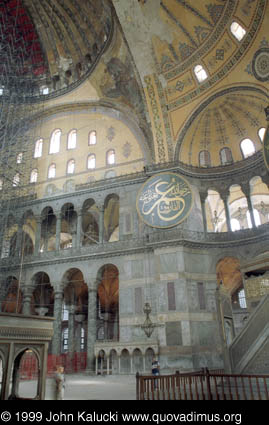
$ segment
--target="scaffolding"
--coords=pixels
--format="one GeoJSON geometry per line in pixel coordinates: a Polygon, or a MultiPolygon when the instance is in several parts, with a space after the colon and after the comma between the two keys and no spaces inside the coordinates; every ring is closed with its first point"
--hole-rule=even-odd
{"type": "Polygon", "coordinates": [[[19,283],[15,283],[13,276],[15,269],[22,268],[24,259],[22,246],[27,250],[27,240],[29,246],[29,237],[19,228],[23,226],[22,207],[26,203],[35,198],[35,182],[30,182],[31,171],[36,168],[36,160],[33,154],[35,140],[38,138],[38,129],[34,124],[37,116],[41,116],[44,105],[41,89],[47,77],[47,66],[34,25],[21,0],[0,0],[0,7],[0,203],[1,207],[0,214],[0,244],[2,266],[1,271],[0,301],[4,300],[9,292],[13,293],[14,297],[7,302],[11,303],[6,307],[6,311],[14,309],[17,313],[19,302],[19,283]],[[16,295],[16,307],[13,306],[16,295]],[[3,275],[10,278],[5,278],[3,283],[3,275]]]}

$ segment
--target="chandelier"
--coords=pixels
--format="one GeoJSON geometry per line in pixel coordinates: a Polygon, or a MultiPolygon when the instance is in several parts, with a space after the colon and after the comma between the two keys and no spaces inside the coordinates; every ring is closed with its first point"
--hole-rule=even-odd
{"type": "Polygon", "coordinates": [[[141,327],[145,333],[148,338],[152,335],[154,328],[156,325],[152,323],[151,318],[150,320],[151,307],[149,303],[147,302],[146,302],[143,310],[146,316],[145,322],[141,325],[141,327]]]}

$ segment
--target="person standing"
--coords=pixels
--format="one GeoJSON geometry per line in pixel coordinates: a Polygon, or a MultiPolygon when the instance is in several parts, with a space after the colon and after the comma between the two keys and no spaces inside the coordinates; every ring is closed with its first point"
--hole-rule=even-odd
{"type": "Polygon", "coordinates": [[[65,381],[64,371],[64,367],[62,366],[57,366],[56,371],[55,377],[56,387],[56,400],[64,400],[65,381]]]}
{"type": "MultiPolygon", "coordinates": [[[[152,375],[155,376],[159,376],[160,374],[160,365],[158,360],[154,357],[153,356],[152,363],[152,375]]],[[[154,388],[156,389],[158,385],[157,379],[156,381],[154,378],[154,388]]]]}

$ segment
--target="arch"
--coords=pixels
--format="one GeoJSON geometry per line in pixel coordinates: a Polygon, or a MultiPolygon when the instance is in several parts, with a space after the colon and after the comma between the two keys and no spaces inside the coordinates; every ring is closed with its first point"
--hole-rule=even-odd
{"type": "Polygon", "coordinates": [[[56,217],[54,213],[52,208],[48,206],[48,207],[44,208],[44,209],[41,214],[41,235],[40,250],[41,252],[46,251],[51,251],[56,249],[56,217]]]}
{"type": "Polygon", "coordinates": [[[223,285],[226,290],[231,294],[239,287],[243,285],[243,279],[238,258],[228,256],[221,259],[217,262],[216,267],[217,281],[218,285],[223,285]]]}
{"type": "Polygon", "coordinates": [[[140,349],[136,348],[133,352],[133,369],[134,373],[140,372],[138,373],[140,373],[144,370],[143,357],[142,353],[140,349]]]}
{"type": "Polygon", "coordinates": [[[14,276],[8,276],[1,285],[0,299],[1,301],[1,312],[10,313],[22,313],[22,295],[18,279],[14,276]]]}
{"type": "Polygon", "coordinates": [[[116,194],[111,194],[106,197],[104,204],[104,240],[106,241],[110,241],[110,242],[119,240],[119,196],[116,194]]]}
{"type": "Polygon", "coordinates": [[[17,154],[16,161],[17,164],[21,164],[23,159],[23,153],[21,152],[17,154]]]}
{"type": "Polygon", "coordinates": [[[75,161],[74,159],[70,159],[67,163],[67,171],[66,169],[67,174],[74,174],[75,170],[75,161]]]}
{"type": "Polygon", "coordinates": [[[57,164],[53,163],[49,165],[48,170],[48,179],[51,179],[56,177],[56,165],[57,164]]]}
{"type": "Polygon", "coordinates": [[[200,167],[210,167],[211,165],[211,161],[210,152],[206,150],[203,150],[199,152],[199,163],[200,167]]]}
{"type": "Polygon", "coordinates": [[[38,139],[35,143],[34,154],[34,158],[40,158],[42,156],[43,144],[43,139],[42,138],[38,139]]]}
{"type": "Polygon", "coordinates": [[[30,176],[30,183],[36,183],[37,181],[38,175],[38,171],[36,168],[32,170],[30,176]]]}
{"type": "Polygon", "coordinates": [[[266,130],[266,129],[265,127],[261,127],[258,131],[258,135],[261,142],[262,144],[264,139],[264,138],[266,130]]]}
{"type": "Polygon", "coordinates": [[[114,165],[116,162],[116,158],[115,149],[109,149],[106,153],[106,164],[109,165],[114,165]]]}
{"type": "Polygon", "coordinates": [[[112,374],[118,374],[119,372],[119,358],[116,350],[114,349],[113,348],[110,352],[109,359],[110,357],[110,369],[112,374]]]}
{"type": "Polygon", "coordinates": [[[91,145],[95,145],[97,142],[97,134],[96,130],[91,130],[89,133],[88,139],[88,143],[89,147],[91,145]]]}
{"type": "Polygon", "coordinates": [[[233,164],[233,159],[231,149],[228,147],[224,147],[220,150],[219,155],[220,153],[220,161],[221,165],[233,164]]]}
{"type": "Polygon", "coordinates": [[[131,363],[130,354],[128,350],[127,349],[123,349],[121,353],[121,368],[120,372],[124,374],[127,374],[131,373],[131,363]]]}
{"type": "Polygon", "coordinates": [[[35,315],[44,316],[53,316],[54,310],[54,290],[51,284],[50,279],[47,273],[43,272],[37,272],[32,278],[32,282],[34,286],[31,303],[31,314],[35,315]]]}
{"type": "Polygon", "coordinates": [[[77,229],[77,214],[72,203],[68,203],[64,204],[61,210],[61,220],[60,243],[60,249],[64,249],[71,248],[73,245],[73,238],[76,233],[77,229]]]}
{"type": "Polygon", "coordinates": [[[179,134],[177,140],[175,149],[174,160],[177,161],[180,156],[180,151],[184,140],[191,126],[200,114],[203,111],[212,103],[217,99],[228,94],[240,92],[261,95],[265,100],[264,104],[268,105],[268,97],[267,93],[263,90],[259,88],[250,86],[240,86],[236,87],[231,87],[227,89],[219,91],[211,96],[199,105],[197,108],[188,119],[179,134]]]}
{"type": "Polygon", "coordinates": [[[234,20],[230,26],[230,29],[233,36],[240,42],[244,37],[246,33],[246,30],[237,22],[235,21],[234,20]]]}
{"type": "Polygon", "coordinates": [[[12,182],[12,186],[15,187],[17,187],[20,183],[20,174],[18,173],[16,173],[13,178],[12,182]]]}
{"type": "Polygon", "coordinates": [[[55,129],[52,133],[50,140],[49,154],[54,154],[59,152],[60,151],[60,147],[61,135],[62,133],[60,129],[55,129]]]}
{"type": "Polygon", "coordinates": [[[111,264],[106,264],[100,268],[97,275],[97,326],[103,326],[104,332],[104,340],[119,340],[119,273],[118,269],[115,265],[111,264]]]}
{"type": "Polygon", "coordinates": [[[83,203],[82,212],[82,246],[86,246],[98,243],[99,239],[99,218],[100,212],[98,207],[93,199],[88,199],[83,203]]]}
{"type": "Polygon", "coordinates": [[[199,83],[201,83],[207,79],[208,77],[207,73],[203,66],[199,64],[195,66],[193,70],[196,78],[199,83]]]}
{"type": "Polygon", "coordinates": [[[92,153],[90,153],[87,158],[87,169],[95,169],[96,167],[96,155],[92,153]]]}
{"type": "Polygon", "coordinates": [[[252,140],[248,138],[245,139],[240,142],[240,147],[242,152],[243,158],[246,158],[254,154],[255,152],[255,146],[252,140]]]}
{"type": "Polygon", "coordinates": [[[11,393],[8,399],[15,399],[20,398],[20,391],[25,398],[25,391],[23,379],[27,378],[29,371],[31,376],[33,385],[29,386],[31,387],[27,389],[27,395],[29,399],[34,399],[38,398],[39,384],[41,377],[39,373],[41,365],[39,354],[34,348],[29,346],[30,347],[23,348],[16,356],[13,363],[12,384],[11,389],[11,393]]]}
{"type": "Polygon", "coordinates": [[[67,148],[68,150],[77,148],[76,147],[77,141],[77,131],[75,128],[68,133],[67,142],[67,148]]]}

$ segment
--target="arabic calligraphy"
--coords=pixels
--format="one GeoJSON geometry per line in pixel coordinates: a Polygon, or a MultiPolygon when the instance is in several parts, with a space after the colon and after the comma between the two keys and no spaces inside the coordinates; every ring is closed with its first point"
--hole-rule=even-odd
{"type": "Polygon", "coordinates": [[[176,174],[172,173],[162,173],[149,179],[142,188],[138,196],[137,206],[141,216],[146,223],[154,227],[171,227],[179,223],[187,216],[192,205],[192,192],[187,182],[183,178],[176,174]]]}

